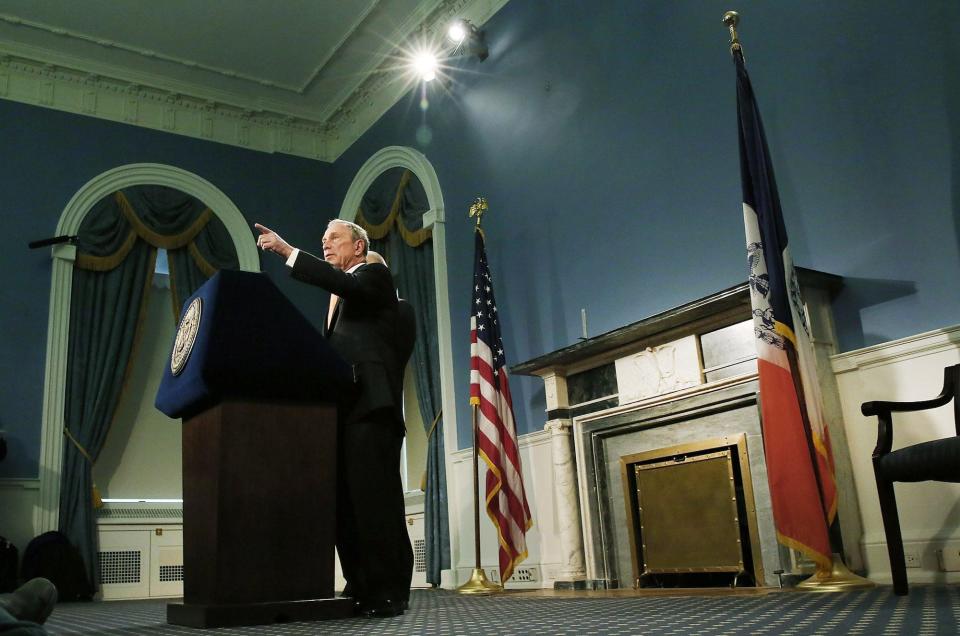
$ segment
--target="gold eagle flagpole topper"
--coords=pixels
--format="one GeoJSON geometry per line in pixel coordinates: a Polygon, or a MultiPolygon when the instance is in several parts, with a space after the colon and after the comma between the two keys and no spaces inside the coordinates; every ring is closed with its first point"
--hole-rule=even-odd
{"type": "Polygon", "coordinates": [[[488,204],[485,197],[477,197],[469,209],[469,217],[473,217],[476,216],[476,226],[477,230],[483,230],[480,228],[482,215],[488,210],[488,204]]]}
{"type": "MultiPolygon", "coordinates": [[[[489,595],[504,591],[502,587],[488,579],[481,565],[480,536],[479,491],[479,473],[477,444],[478,440],[478,404],[472,404],[473,452],[473,488],[474,510],[475,550],[475,566],[468,581],[456,589],[456,593],[472,595],[489,595]]],[[[483,197],[477,197],[469,209],[469,218],[476,217],[476,231],[484,233],[480,226],[482,216],[488,209],[487,200],[483,197]]]]}

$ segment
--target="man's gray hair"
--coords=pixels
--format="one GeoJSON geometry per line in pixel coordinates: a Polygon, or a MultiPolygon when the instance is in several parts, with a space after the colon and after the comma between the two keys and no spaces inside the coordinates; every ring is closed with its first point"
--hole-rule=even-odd
{"type": "Polygon", "coordinates": [[[341,224],[351,228],[352,238],[353,241],[362,240],[364,244],[363,254],[366,255],[369,249],[369,237],[367,231],[356,223],[341,219],[333,219],[328,223],[327,230],[334,224],[341,224]]]}

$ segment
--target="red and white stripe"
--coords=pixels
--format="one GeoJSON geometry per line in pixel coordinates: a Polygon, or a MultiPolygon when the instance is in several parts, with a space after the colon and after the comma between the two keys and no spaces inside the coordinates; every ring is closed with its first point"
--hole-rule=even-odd
{"type": "Polygon", "coordinates": [[[533,525],[522,479],[522,469],[513,414],[512,400],[505,367],[495,370],[493,363],[494,357],[486,341],[477,337],[476,317],[471,317],[471,403],[478,406],[477,420],[478,452],[488,466],[486,481],[486,505],[488,514],[497,529],[499,544],[499,560],[502,582],[508,580],[513,573],[515,565],[528,556],[524,533],[533,525]]]}

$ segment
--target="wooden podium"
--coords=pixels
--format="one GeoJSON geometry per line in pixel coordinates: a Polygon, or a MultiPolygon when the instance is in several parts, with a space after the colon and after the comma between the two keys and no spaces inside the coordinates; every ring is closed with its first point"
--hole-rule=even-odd
{"type": "Polygon", "coordinates": [[[210,280],[185,305],[171,360],[157,396],[157,408],[173,417],[183,417],[184,601],[167,605],[167,623],[202,628],[350,617],[353,609],[352,600],[334,598],[334,558],[336,506],[336,393],[347,388],[348,367],[328,348],[324,340],[263,275],[223,271],[210,280]],[[264,302],[269,311],[253,309],[251,299],[264,302]]]}

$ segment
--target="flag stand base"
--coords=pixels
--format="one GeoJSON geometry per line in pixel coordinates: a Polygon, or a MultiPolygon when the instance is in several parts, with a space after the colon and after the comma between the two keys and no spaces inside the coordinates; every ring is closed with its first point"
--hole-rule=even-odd
{"type": "Polygon", "coordinates": [[[456,592],[460,594],[479,595],[489,595],[502,592],[503,588],[499,585],[488,580],[482,568],[474,568],[472,572],[470,580],[456,589],[456,592]]]}
{"type": "Polygon", "coordinates": [[[850,571],[843,562],[839,554],[834,553],[832,561],[832,569],[828,572],[819,570],[794,588],[799,591],[816,592],[841,592],[876,587],[874,582],[859,576],[850,571]]]}

